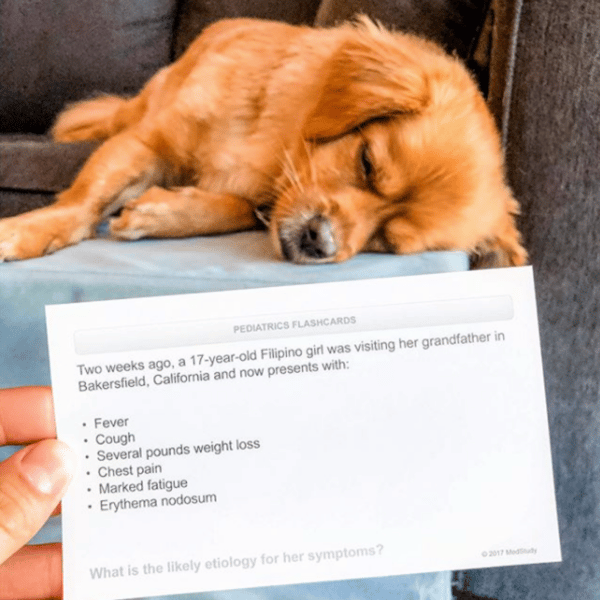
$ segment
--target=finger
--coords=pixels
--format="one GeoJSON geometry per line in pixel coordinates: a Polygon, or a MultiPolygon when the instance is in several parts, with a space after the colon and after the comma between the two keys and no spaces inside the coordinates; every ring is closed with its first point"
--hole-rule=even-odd
{"type": "Polygon", "coordinates": [[[75,469],[74,453],[62,442],[54,440],[44,440],[22,449],[0,464],[0,564],[28,541],[41,528],[61,499],[71,479],[75,469]]]}
{"type": "Polygon", "coordinates": [[[23,444],[48,438],[56,438],[56,433],[53,401],[50,387],[23,387],[0,390],[0,445],[13,444],[23,444]]]}
{"type": "Polygon", "coordinates": [[[29,600],[53,600],[62,598],[62,562],[61,545],[57,543],[24,547],[0,566],[0,600],[21,600],[25,598],[29,600]]]}

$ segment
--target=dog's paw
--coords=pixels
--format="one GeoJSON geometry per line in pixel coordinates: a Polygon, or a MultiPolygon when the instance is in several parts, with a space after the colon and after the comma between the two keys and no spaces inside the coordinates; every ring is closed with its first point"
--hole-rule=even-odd
{"type": "Polygon", "coordinates": [[[128,240],[136,240],[149,236],[149,232],[148,221],[153,219],[152,215],[145,214],[143,210],[128,207],[124,207],[118,216],[109,220],[109,230],[112,236],[119,239],[128,240]]]}
{"type": "Polygon", "coordinates": [[[6,219],[0,220],[0,262],[18,260],[40,256],[42,253],[35,242],[35,234],[28,227],[23,226],[21,217],[12,217],[6,219]]]}
{"type": "Polygon", "coordinates": [[[528,254],[520,242],[520,236],[515,232],[514,236],[507,238],[496,238],[491,240],[487,240],[476,248],[475,252],[470,255],[471,269],[503,268],[517,266],[525,266],[528,262],[528,254]]]}
{"type": "Polygon", "coordinates": [[[161,237],[166,234],[162,231],[168,225],[170,212],[168,204],[154,201],[150,193],[146,192],[142,197],[128,202],[122,209],[119,215],[111,219],[109,223],[109,230],[112,236],[126,240],[135,240],[146,237],[161,237]]]}
{"type": "Polygon", "coordinates": [[[17,246],[16,233],[14,233],[3,231],[1,220],[0,223],[0,262],[15,260],[20,258],[17,246]]]}
{"type": "Polygon", "coordinates": [[[34,258],[49,254],[66,246],[73,244],[90,235],[89,227],[73,228],[73,220],[63,217],[57,218],[48,214],[49,209],[39,209],[31,212],[0,220],[0,262],[34,258]]]}

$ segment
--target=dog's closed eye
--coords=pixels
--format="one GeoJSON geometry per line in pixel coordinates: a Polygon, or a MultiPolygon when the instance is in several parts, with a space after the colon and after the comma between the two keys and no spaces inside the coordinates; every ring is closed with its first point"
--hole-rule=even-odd
{"type": "Polygon", "coordinates": [[[358,155],[358,164],[359,180],[362,186],[371,192],[380,195],[376,187],[376,177],[377,173],[373,158],[373,154],[368,141],[364,140],[359,148],[358,155]]]}

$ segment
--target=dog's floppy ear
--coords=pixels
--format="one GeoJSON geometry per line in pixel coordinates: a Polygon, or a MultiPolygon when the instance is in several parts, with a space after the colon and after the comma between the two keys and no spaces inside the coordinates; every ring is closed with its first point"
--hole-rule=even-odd
{"type": "Polygon", "coordinates": [[[304,139],[315,140],[335,137],[345,133],[367,121],[395,114],[420,112],[428,102],[429,94],[428,83],[425,71],[411,55],[408,48],[403,47],[403,41],[392,33],[380,30],[375,24],[362,22],[357,29],[360,35],[348,38],[334,55],[327,66],[316,105],[305,122],[303,133],[304,139]],[[374,31],[374,35],[367,35],[374,31]]]}

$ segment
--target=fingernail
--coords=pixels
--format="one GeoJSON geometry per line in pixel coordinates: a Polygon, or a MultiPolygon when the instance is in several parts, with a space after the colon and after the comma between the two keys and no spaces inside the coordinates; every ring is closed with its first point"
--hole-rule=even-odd
{"type": "Polygon", "coordinates": [[[64,443],[53,440],[46,440],[35,445],[23,457],[20,464],[23,476],[40,492],[47,495],[56,495],[63,491],[70,481],[75,469],[75,459],[73,451],[64,443]]]}

